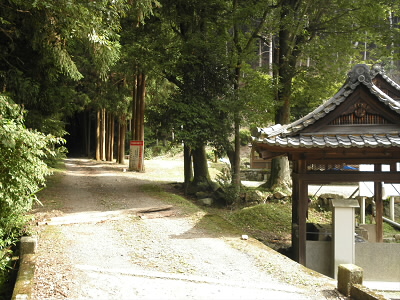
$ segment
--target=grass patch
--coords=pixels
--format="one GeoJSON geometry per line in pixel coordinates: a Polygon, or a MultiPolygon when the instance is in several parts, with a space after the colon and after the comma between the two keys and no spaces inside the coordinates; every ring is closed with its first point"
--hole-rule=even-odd
{"type": "MultiPolygon", "coordinates": [[[[202,214],[198,227],[217,234],[231,234],[236,235],[247,234],[276,250],[291,247],[292,207],[292,203],[275,203],[271,202],[250,207],[234,210],[230,210],[213,207],[199,207],[189,200],[184,197],[172,192],[166,192],[163,186],[151,184],[141,186],[142,191],[155,198],[157,198],[167,203],[181,208],[188,214],[197,215],[202,214]]],[[[308,218],[307,222],[321,224],[332,224],[332,212],[326,211],[320,211],[310,208],[308,212],[308,218]]],[[[400,232],[387,223],[384,223],[384,236],[391,236],[400,232]]]]}
{"type": "Polygon", "coordinates": [[[37,193],[37,197],[40,202],[35,202],[32,208],[34,210],[41,209],[45,206],[45,210],[60,210],[63,206],[63,202],[58,200],[60,199],[58,198],[63,197],[62,193],[56,193],[49,188],[53,188],[58,185],[61,181],[64,175],[63,173],[66,169],[64,161],[60,161],[55,167],[51,168],[52,174],[46,178],[46,186],[37,193]]]}
{"type": "Polygon", "coordinates": [[[206,213],[197,224],[196,227],[197,227],[211,233],[215,234],[219,236],[240,236],[241,234],[241,230],[236,227],[221,216],[216,214],[212,214],[206,213]]]}
{"type": "Polygon", "coordinates": [[[291,232],[291,208],[290,204],[272,203],[267,203],[241,209],[228,215],[228,219],[239,227],[244,229],[253,230],[258,230],[275,233],[277,235],[286,235],[291,232]]]}
{"type": "MultiPolygon", "coordinates": [[[[13,292],[15,282],[18,270],[18,259],[17,259],[19,243],[17,242],[12,242],[7,245],[7,241],[0,241],[0,299],[10,299],[13,292]]],[[[53,174],[48,176],[46,180],[46,186],[51,186],[57,184],[62,178],[61,172],[65,169],[65,165],[63,161],[57,161],[50,170],[53,174]]],[[[33,221],[34,217],[28,211],[25,216],[25,226],[23,230],[25,235],[35,234],[36,232],[33,225],[33,221]]],[[[44,188],[37,193],[39,201],[42,201],[40,195],[46,193],[46,188],[44,188]]],[[[35,201],[32,208],[41,207],[41,203],[35,201]]],[[[14,235],[13,238],[18,239],[14,235]]]]}
{"type": "Polygon", "coordinates": [[[397,229],[388,223],[384,222],[383,221],[383,226],[384,238],[391,238],[396,234],[400,234],[400,230],[397,229]]]}
{"type": "Polygon", "coordinates": [[[164,186],[153,184],[141,185],[140,190],[145,193],[154,198],[159,199],[166,203],[179,208],[185,213],[199,220],[195,227],[206,231],[211,234],[227,236],[230,235],[241,235],[241,230],[224,217],[221,209],[200,207],[184,197],[177,194],[164,191],[164,186]]]}
{"type": "Polygon", "coordinates": [[[62,177],[62,173],[66,170],[66,167],[64,161],[57,162],[50,170],[52,174],[46,178],[46,187],[52,186],[60,182],[62,177]]]}
{"type": "Polygon", "coordinates": [[[309,209],[308,214],[308,218],[307,222],[311,223],[322,224],[331,224],[332,222],[332,212],[328,211],[318,211],[314,209],[309,209]]]}
{"type": "Polygon", "coordinates": [[[172,193],[166,192],[162,186],[155,184],[146,184],[141,186],[140,185],[140,190],[150,196],[154,198],[159,199],[168,204],[176,206],[182,209],[187,213],[195,213],[199,212],[200,208],[185,198],[179,195],[172,193]]]}

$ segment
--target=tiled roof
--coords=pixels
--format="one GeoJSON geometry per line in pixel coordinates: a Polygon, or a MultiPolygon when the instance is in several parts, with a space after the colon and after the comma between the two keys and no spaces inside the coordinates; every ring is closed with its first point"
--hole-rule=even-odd
{"type": "Polygon", "coordinates": [[[265,138],[262,142],[265,144],[284,147],[301,148],[323,148],[327,147],[334,148],[362,148],[366,147],[370,148],[387,147],[400,147],[400,135],[392,134],[358,135],[306,135],[288,136],[284,137],[280,135],[265,138]]]}
{"type": "MultiPolygon", "coordinates": [[[[400,137],[398,133],[367,135],[357,135],[355,132],[349,135],[339,134],[338,135],[332,134],[326,135],[318,134],[302,133],[301,131],[325,116],[334,110],[361,84],[365,85],[369,89],[372,94],[376,95],[380,102],[399,114],[400,119],[400,103],[388,96],[372,83],[372,78],[378,73],[383,75],[382,71],[376,69],[370,70],[368,66],[364,65],[356,65],[348,75],[348,79],[339,91],[332,97],[306,116],[290,124],[282,125],[278,124],[267,128],[260,129],[261,136],[259,142],[273,146],[290,147],[296,148],[301,147],[309,148],[328,147],[336,148],[341,147],[349,148],[352,147],[381,147],[400,146],[400,137]]],[[[392,85],[400,89],[400,86],[392,81],[387,81],[393,83],[392,85]]],[[[386,76],[385,81],[389,78],[386,76]]]]}
{"type": "Polygon", "coordinates": [[[374,77],[378,74],[380,74],[386,81],[388,83],[396,89],[400,91],[400,85],[394,81],[389,77],[387,76],[380,65],[373,65],[372,68],[370,72],[373,77],[374,77]]]}

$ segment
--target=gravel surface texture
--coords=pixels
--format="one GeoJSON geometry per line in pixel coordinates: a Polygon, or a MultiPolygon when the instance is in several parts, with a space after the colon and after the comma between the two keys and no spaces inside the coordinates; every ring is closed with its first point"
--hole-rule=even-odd
{"type": "Polygon", "coordinates": [[[126,172],[127,166],[84,159],[66,159],[66,168],[52,186],[41,193],[39,197],[44,206],[35,208],[39,241],[35,285],[34,299],[233,299],[346,299],[335,290],[336,281],[307,269],[251,238],[242,240],[240,235],[211,232],[198,225],[207,214],[200,209],[190,214],[184,208],[175,206],[170,210],[141,214],[135,212],[141,208],[166,206],[167,202],[146,195],[140,188],[143,184],[160,184],[183,181],[183,161],[170,159],[146,161],[146,173],[126,172]]]}

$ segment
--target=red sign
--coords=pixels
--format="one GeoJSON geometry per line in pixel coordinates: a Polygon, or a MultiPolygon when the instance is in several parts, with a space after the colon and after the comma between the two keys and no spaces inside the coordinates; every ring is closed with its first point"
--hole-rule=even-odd
{"type": "Polygon", "coordinates": [[[130,170],[142,172],[144,168],[144,154],[143,156],[144,148],[144,141],[130,141],[130,149],[129,164],[129,168],[130,170]]]}
{"type": "Polygon", "coordinates": [[[130,141],[130,146],[144,146],[144,141],[130,141]]]}

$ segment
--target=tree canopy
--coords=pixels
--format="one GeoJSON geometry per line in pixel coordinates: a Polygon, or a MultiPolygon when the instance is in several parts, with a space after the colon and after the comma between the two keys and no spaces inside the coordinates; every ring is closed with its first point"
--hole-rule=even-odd
{"type": "MultiPolygon", "coordinates": [[[[118,161],[122,162],[126,152],[125,141],[128,137],[137,138],[154,137],[154,143],[169,136],[185,146],[185,182],[209,182],[205,146],[211,146],[222,155],[227,155],[231,161],[232,185],[237,197],[240,193],[240,129],[288,122],[304,115],[331,95],[343,81],[351,65],[357,63],[382,63],[392,78],[399,79],[399,13],[400,5],[392,0],[331,0],[206,0],[202,1],[180,0],[62,0],[58,1],[42,0],[5,0],[0,2],[0,154],[1,158],[0,199],[0,251],[20,229],[18,216],[30,206],[47,173],[45,158],[54,154],[55,145],[63,135],[85,147],[85,154],[100,159],[113,160],[114,149],[118,149],[118,161]],[[194,177],[191,169],[193,157],[194,177]]],[[[287,184],[289,164],[283,160],[273,161],[269,187],[287,184]]]]}
{"type": "MultiPolygon", "coordinates": [[[[234,185],[240,186],[240,129],[245,127],[264,126],[275,122],[286,123],[303,115],[329,97],[342,81],[351,63],[383,63],[394,76],[398,69],[399,21],[399,5],[390,1],[356,0],[352,1],[270,0],[254,1],[232,0],[179,1],[163,0],[107,0],[93,1],[73,0],[53,1],[43,0],[31,1],[7,0],[0,3],[0,80],[1,92],[26,109],[25,122],[27,127],[58,136],[64,136],[78,118],[76,112],[85,113],[84,126],[74,129],[84,131],[87,155],[93,155],[92,145],[103,150],[98,159],[106,159],[104,153],[113,153],[114,133],[118,136],[118,158],[125,157],[125,130],[136,127],[139,118],[143,118],[148,126],[146,132],[158,137],[174,136],[175,140],[184,143],[190,158],[194,155],[195,182],[208,179],[204,146],[208,145],[230,158],[234,185]],[[136,109],[144,109],[146,100],[146,116],[136,109]],[[94,136],[103,143],[92,142],[94,136]]],[[[282,175],[278,172],[271,179],[270,186],[281,183],[282,175]]],[[[282,170],[287,167],[278,166],[274,170],[282,170]]]]}

